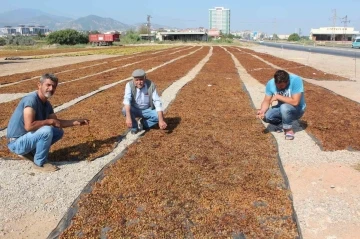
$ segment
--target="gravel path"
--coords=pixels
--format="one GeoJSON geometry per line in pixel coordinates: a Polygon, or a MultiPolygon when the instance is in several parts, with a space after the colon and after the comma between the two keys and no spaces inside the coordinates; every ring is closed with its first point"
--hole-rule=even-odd
{"type": "MultiPolygon", "coordinates": [[[[295,141],[285,141],[282,134],[273,133],[278,143],[280,157],[288,177],[293,195],[294,205],[304,238],[325,238],[329,239],[354,238],[360,234],[360,188],[357,184],[360,180],[360,172],[354,169],[353,165],[360,162],[360,153],[346,151],[322,152],[309,135],[298,126],[295,141]]],[[[73,201],[92,177],[102,169],[106,164],[123,151],[126,147],[137,139],[138,135],[127,134],[114,150],[108,155],[90,162],[84,161],[72,163],[66,162],[59,164],[60,170],[50,174],[36,172],[31,168],[32,163],[27,161],[11,160],[0,160],[0,175],[2,179],[0,183],[0,238],[45,238],[57,224],[73,201]]],[[[302,52],[283,50],[280,54],[278,49],[266,47],[251,48],[251,49],[271,54],[302,63],[306,63],[323,71],[348,77],[354,73],[354,68],[349,66],[352,60],[339,57],[326,58],[319,54],[313,54],[309,56],[302,52]]],[[[239,74],[247,89],[255,106],[258,107],[264,95],[264,86],[248,75],[241,65],[234,59],[238,68],[239,74]]],[[[211,55],[211,50],[208,55],[184,77],[164,91],[162,97],[165,108],[173,100],[178,90],[188,81],[194,78],[211,55]]],[[[339,94],[347,96],[354,95],[359,92],[358,84],[359,80],[355,77],[351,77],[355,82],[344,82],[345,86],[335,86],[334,82],[315,82],[339,94]]],[[[9,71],[15,73],[15,69],[9,71]]],[[[3,130],[0,134],[4,134],[3,130]]]]}

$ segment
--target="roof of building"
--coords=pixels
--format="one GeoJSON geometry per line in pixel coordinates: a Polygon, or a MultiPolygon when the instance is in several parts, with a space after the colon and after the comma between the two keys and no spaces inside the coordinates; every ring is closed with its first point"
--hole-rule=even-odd
{"type": "Polygon", "coordinates": [[[158,34],[165,35],[205,35],[208,33],[204,32],[158,32],[158,34]]]}

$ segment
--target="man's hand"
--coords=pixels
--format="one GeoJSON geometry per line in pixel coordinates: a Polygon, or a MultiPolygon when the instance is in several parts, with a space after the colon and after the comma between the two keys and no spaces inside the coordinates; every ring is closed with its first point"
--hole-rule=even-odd
{"type": "Polygon", "coordinates": [[[127,127],[130,128],[132,128],[132,121],[130,116],[128,116],[130,117],[126,116],[126,122],[125,122],[127,127]]]}
{"type": "Polygon", "coordinates": [[[49,119],[51,120],[51,124],[50,122],[51,126],[53,126],[57,128],[61,128],[61,124],[60,120],[56,119],[49,119]]]}
{"type": "Polygon", "coordinates": [[[166,122],[164,120],[160,121],[159,119],[159,128],[161,129],[165,129],[167,126],[166,122]]]}
{"type": "Polygon", "coordinates": [[[258,110],[257,115],[256,117],[260,119],[263,119],[265,115],[265,112],[261,111],[263,110],[258,110]]]}
{"type": "Polygon", "coordinates": [[[78,120],[74,120],[73,124],[74,126],[78,126],[89,125],[89,120],[87,119],[76,119],[78,120]]]}
{"type": "Polygon", "coordinates": [[[276,95],[273,95],[270,101],[270,105],[272,106],[274,101],[279,101],[278,96],[277,98],[278,94],[274,94],[276,95]]]}

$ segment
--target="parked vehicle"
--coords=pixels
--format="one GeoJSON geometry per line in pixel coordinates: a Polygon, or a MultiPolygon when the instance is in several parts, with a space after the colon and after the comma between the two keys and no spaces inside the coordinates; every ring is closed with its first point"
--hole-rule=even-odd
{"type": "Polygon", "coordinates": [[[120,34],[118,33],[114,33],[110,34],[90,34],[89,37],[89,43],[92,43],[90,44],[99,46],[103,45],[107,45],[105,46],[111,45],[114,43],[112,42],[120,41],[120,34]]]}
{"type": "Polygon", "coordinates": [[[359,36],[357,37],[356,37],[352,43],[352,48],[359,48],[360,50],[360,36],[359,36]]]}

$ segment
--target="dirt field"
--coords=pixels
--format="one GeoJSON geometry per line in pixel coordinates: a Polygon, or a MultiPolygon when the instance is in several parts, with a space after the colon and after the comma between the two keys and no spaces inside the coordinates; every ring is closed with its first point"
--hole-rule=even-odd
{"type": "MultiPolygon", "coordinates": [[[[349,157],[346,151],[343,155],[347,157],[332,161],[333,155],[337,155],[336,152],[326,152],[329,156],[325,156],[329,161],[325,160],[313,161],[301,160],[287,161],[286,156],[281,159],[290,182],[291,191],[294,198],[295,209],[300,221],[301,230],[304,238],[355,238],[352,236],[360,234],[359,228],[360,222],[356,216],[360,215],[360,208],[359,201],[360,190],[357,183],[360,178],[359,172],[353,168],[359,161],[358,152],[354,152],[354,156],[349,157]]],[[[249,48],[257,52],[269,54],[306,65],[330,74],[342,76],[338,79],[348,79],[352,81],[333,81],[334,77],[320,81],[313,76],[312,79],[304,78],[308,82],[326,88],[358,103],[354,107],[358,107],[360,86],[359,80],[356,74],[356,68],[360,69],[360,62],[350,58],[336,57],[329,58],[320,54],[308,54],[301,52],[284,50],[280,51],[274,48],[261,46],[249,48]]],[[[6,75],[25,72],[39,69],[53,67],[90,60],[100,59],[107,56],[85,56],[87,57],[61,58],[56,58],[37,60],[29,60],[18,62],[5,63],[0,62],[1,75],[6,75]],[[21,68],[16,65],[21,63],[21,68]]],[[[17,237],[8,231],[3,238],[25,238],[38,235],[39,231],[31,225],[42,212],[36,212],[33,217],[26,215],[17,222],[10,222],[2,227],[7,229],[12,228],[15,232],[22,231],[21,235],[17,237]],[[29,229],[25,230],[18,226],[20,222],[26,224],[29,229]]],[[[47,220],[43,220],[43,225],[49,229],[54,228],[59,218],[46,216],[47,220]]],[[[204,54],[196,53],[198,57],[193,57],[194,63],[186,59],[181,65],[185,67],[186,63],[193,65],[204,57],[206,51],[203,48],[204,54]]],[[[81,153],[86,148],[92,148],[86,143],[91,142],[95,139],[86,138],[82,145],[76,151],[81,153]]],[[[158,63],[169,61],[172,57],[162,58],[159,62],[153,61],[153,65],[140,65],[149,69],[158,63]]],[[[300,146],[294,150],[303,151],[309,150],[309,156],[313,148],[300,146]]],[[[263,97],[263,93],[255,96],[250,94],[254,104],[258,104],[256,97],[263,97]]],[[[56,158],[60,158],[68,152],[58,150],[56,158]]],[[[92,136],[101,137],[102,131],[93,131],[92,136]]],[[[120,85],[118,89],[114,88],[113,93],[116,97],[116,92],[121,91],[124,85],[120,85]]],[[[130,74],[130,69],[117,78],[124,78],[130,74]]],[[[103,102],[95,100],[92,104],[108,104],[111,102],[103,102]]],[[[86,154],[91,157],[98,156],[98,151],[86,154]]],[[[105,112],[87,112],[99,115],[105,114],[105,112]]],[[[73,141],[67,140],[63,143],[72,145],[73,141]]],[[[69,137],[76,141],[76,131],[74,135],[69,137]]],[[[70,148],[67,146],[57,145],[58,148],[70,148]]],[[[240,78],[244,80],[247,76],[240,74],[240,78]]],[[[111,150],[113,142],[106,146],[111,150]]],[[[123,126],[115,124],[117,130],[123,126]]],[[[100,138],[96,142],[105,141],[100,138]]],[[[215,87],[217,82],[211,82],[215,87]]],[[[79,112],[74,107],[73,112],[79,112]]],[[[359,133],[356,128],[354,134],[359,133]]],[[[67,111],[70,116],[72,111],[67,111]]],[[[109,128],[109,132],[115,130],[109,128]]],[[[118,104],[113,106],[119,108],[118,104]]],[[[183,139],[172,139],[181,141],[183,139]]],[[[317,147],[316,143],[311,143],[317,147]]],[[[157,137],[163,137],[158,135],[152,141],[157,137]]]]}

